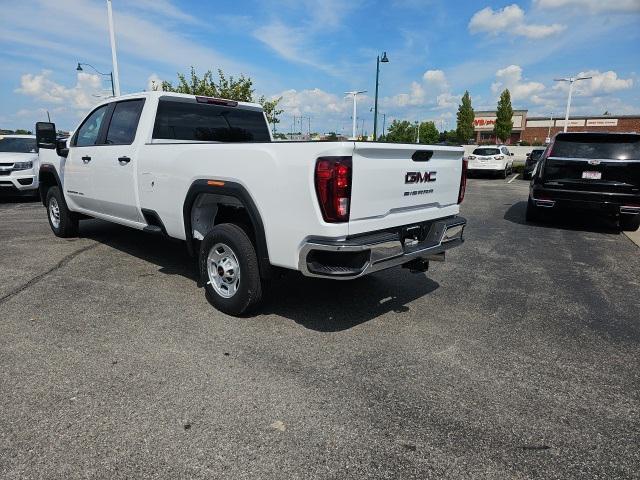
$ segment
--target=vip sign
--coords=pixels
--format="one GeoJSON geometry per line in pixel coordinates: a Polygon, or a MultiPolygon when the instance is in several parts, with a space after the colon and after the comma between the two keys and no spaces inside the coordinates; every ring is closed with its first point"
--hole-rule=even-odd
{"type": "MultiPolygon", "coordinates": [[[[493,130],[497,117],[495,116],[489,116],[485,117],[476,117],[474,120],[474,130],[493,130]]],[[[516,128],[521,128],[523,121],[523,116],[519,115],[515,115],[512,117],[513,127],[516,128]]]]}

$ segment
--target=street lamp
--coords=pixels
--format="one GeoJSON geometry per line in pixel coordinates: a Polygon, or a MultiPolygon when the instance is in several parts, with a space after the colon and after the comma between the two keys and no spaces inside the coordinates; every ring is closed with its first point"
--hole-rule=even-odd
{"type": "Polygon", "coordinates": [[[374,99],[374,124],[373,133],[374,141],[377,141],[377,130],[378,108],[378,101],[379,79],[380,63],[388,63],[389,61],[386,52],[384,51],[381,59],[379,55],[377,57],[376,74],[375,101],[374,99]]]}
{"type": "Polygon", "coordinates": [[[113,96],[115,96],[115,92],[113,74],[112,72],[108,73],[103,73],[97,70],[96,68],[89,64],[85,63],[78,63],[76,69],[79,73],[83,71],[82,65],[87,66],[91,68],[97,73],[104,76],[109,76],[111,81],[112,95],[113,96]]]}
{"type": "Polygon", "coordinates": [[[569,82],[569,89],[568,98],[565,117],[564,130],[565,134],[567,131],[568,123],[572,96],[573,84],[578,81],[583,80],[591,79],[593,77],[589,76],[590,77],[570,77],[566,78],[554,79],[554,81],[563,82],[569,82]]]}
{"type": "Polygon", "coordinates": [[[364,90],[366,91],[355,91],[345,92],[346,95],[352,95],[353,97],[353,107],[352,130],[352,137],[355,141],[356,137],[356,133],[357,123],[356,125],[357,119],[356,121],[357,115],[357,95],[362,94],[360,93],[365,93],[368,91],[364,90]]]}

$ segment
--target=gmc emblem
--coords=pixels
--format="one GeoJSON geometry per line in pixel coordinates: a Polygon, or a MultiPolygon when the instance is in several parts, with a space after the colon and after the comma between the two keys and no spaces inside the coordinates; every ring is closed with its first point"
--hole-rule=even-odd
{"type": "Polygon", "coordinates": [[[432,182],[436,181],[436,171],[430,172],[424,172],[424,174],[417,172],[407,172],[405,176],[405,184],[412,184],[417,183],[432,182]]]}

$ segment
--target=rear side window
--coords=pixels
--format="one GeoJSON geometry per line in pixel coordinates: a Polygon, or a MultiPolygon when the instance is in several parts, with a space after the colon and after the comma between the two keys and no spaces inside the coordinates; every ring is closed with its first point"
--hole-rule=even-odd
{"type": "Polygon", "coordinates": [[[86,146],[92,146],[97,144],[98,138],[103,120],[108,107],[108,105],[103,105],[91,113],[79,128],[75,140],[74,145],[79,147],[86,146]]]}
{"type": "Polygon", "coordinates": [[[621,160],[640,159],[640,135],[628,134],[618,134],[612,135],[600,134],[584,135],[574,134],[558,135],[553,145],[553,149],[550,156],[568,158],[605,159],[617,159],[621,160]]]}
{"type": "Polygon", "coordinates": [[[541,157],[544,150],[532,150],[531,154],[530,155],[530,159],[534,160],[538,160],[541,157]]]}
{"type": "Polygon", "coordinates": [[[108,129],[105,144],[124,145],[133,143],[135,136],[140,116],[144,103],[144,99],[135,99],[116,103],[108,129]]]}
{"type": "Polygon", "coordinates": [[[153,132],[153,139],[170,139],[192,141],[245,142],[270,142],[269,130],[262,112],[233,107],[178,101],[164,100],[160,99],[153,132]]]}
{"type": "Polygon", "coordinates": [[[501,151],[497,148],[476,148],[473,152],[473,154],[482,156],[499,155],[501,151]]]}

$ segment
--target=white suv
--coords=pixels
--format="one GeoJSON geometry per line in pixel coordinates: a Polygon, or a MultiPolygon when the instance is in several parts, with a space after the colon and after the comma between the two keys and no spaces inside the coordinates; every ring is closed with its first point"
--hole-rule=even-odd
{"type": "Polygon", "coordinates": [[[504,178],[511,174],[513,169],[513,154],[509,152],[508,148],[504,146],[482,146],[474,149],[473,153],[467,157],[468,163],[468,170],[470,174],[477,171],[489,171],[498,173],[504,178]]]}
{"type": "Polygon", "coordinates": [[[4,193],[9,195],[26,194],[37,195],[38,191],[38,172],[39,168],[36,144],[36,137],[33,135],[0,135],[0,194],[4,193]]]}

